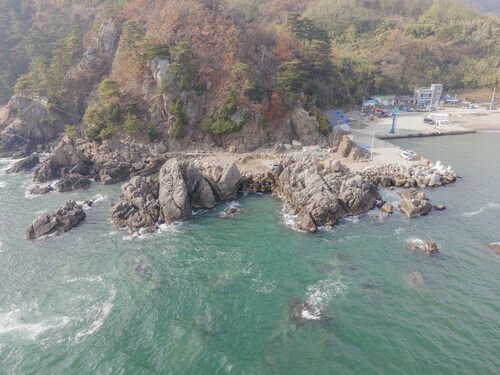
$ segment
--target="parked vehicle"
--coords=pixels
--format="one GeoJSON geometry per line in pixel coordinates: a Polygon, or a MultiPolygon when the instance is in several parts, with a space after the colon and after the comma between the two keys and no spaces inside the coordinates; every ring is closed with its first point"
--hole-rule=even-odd
{"type": "Polygon", "coordinates": [[[273,171],[279,168],[280,164],[278,163],[273,163],[270,165],[270,169],[273,171]]]}
{"type": "Polygon", "coordinates": [[[432,118],[426,117],[425,117],[423,121],[428,124],[433,125],[436,123],[432,118]]]}
{"type": "Polygon", "coordinates": [[[405,150],[400,154],[402,158],[409,161],[413,160],[417,155],[414,151],[410,150],[405,150]]]}

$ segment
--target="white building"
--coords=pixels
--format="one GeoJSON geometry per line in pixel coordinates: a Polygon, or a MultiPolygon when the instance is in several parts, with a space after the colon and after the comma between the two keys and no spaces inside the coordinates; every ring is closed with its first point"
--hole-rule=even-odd
{"type": "Polygon", "coordinates": [[[431,87],[422,87],[416,90],[415,91],[415,101],[418,107],[427,107],[436,105],[439,101],[443,92],[443,84],[432,84],[431,87]]]}

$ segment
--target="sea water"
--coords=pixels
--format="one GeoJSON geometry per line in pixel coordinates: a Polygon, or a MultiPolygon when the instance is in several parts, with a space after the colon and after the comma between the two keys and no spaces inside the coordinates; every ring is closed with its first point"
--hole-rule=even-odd
{"type": "MultiPolygon", "coordinates": [[[[406,140],[397,143],[431,159],[452,165],[461,178],[453,185],[424,190],[433,203],[446,204],[446,210],[409,220],[397,212],[390,217],[375,210],[312,235],[295,231],[280,201],[267,194],[239,198],[237,202],[221,203],[214,211],[200,212],[186,223],[162,227],[157,234],[136,236],[110,226],[108,205],[119,196],[119,187],[94,184],[91,190],[34,197],[24,196],[31,183],[29,174],[5,175],[10,160],[0,159],[0,374],[498,374],[500,363],[500,256],[485,247],[486,243],[500,241],[500,134],[486,134],[406,140]],[[53,211],[70,197],[78,201],[97,197],[83,224],[60,236],[31,241],[23,240],[23,232],[39,213],[53,211]],[[313,315],[301,325],[290,318],[290,304],[298,299],[326,312],[332,318],[322,322],[313,315]],[[438,242],[440,250],[436,257],[410,250],[413,243],[427,240],[438,242]],[[231,204],[238,204],[241,210],[234,219],[222,220],[218,215],[231,204]]],[[[397,191],[381,190],[385,199],[397,206],[397,191]]]]}

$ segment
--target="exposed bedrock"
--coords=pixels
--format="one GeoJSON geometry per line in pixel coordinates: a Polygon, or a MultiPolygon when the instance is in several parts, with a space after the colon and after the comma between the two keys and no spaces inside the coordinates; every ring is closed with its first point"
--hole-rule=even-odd
{"type": "Polygon", "coordinates": [[[25,232],[24,239],[32,240],[44,236],[52,234],[60,234],[68,231],[83,221],[86,216],[82,206],[78,204],[73,200],[69,199],[53,214],[42,214],[35,219],[25,232]]]}
{"type": "Polygon", "coordinates": [[[426,197],[423,192],[419,192],[414,189],[409,189],[401,192],[402,201],[399,205],[400,211],[406,216],[410,218],[422,215],[426,215],[432,208],[432,205],[426,197]]]}
{"type": "Polygon", "coordinates": [[[277,177],[273,192],[291,207],[299,216],[297,223],[299,229],[315,232],[317,226],[330,226],[336,224],[339,218],[358,214],[366,212],[375,206],[377,189],[374,185],[364,180],[361,176],[351,173],[349,169],[343,166],[336,160],[331,159],[319,160],[306,158],[302,160],[295,160],[291,159],[283,161],[284,171],[277,177]]]}
{"type": "Polygon", "coordinates": [[[31,155],[17,162],[10,168],[5,172],[8,174],[26,172],[34,168],[39,162],[39,157],[36,155],[31,155]]]}
{"type": "Polygon", "coordinates": [[[169,160],[162,166],[158,180],[154,182],[151,178],[133,177],[130,182],[123,185],[120,201],[111,207],[112,223],[118,227],[127,227],[134,230],[146,227],[152,228],[157,224],[177,222],[188,219],[191,215],[193,210],[214,208],[217,200],[234,199],[242,184],[242,178],[237,167],[233,164],[222,166],[205,163],[201,165],[195,162],[183,161],[174,158],[169,160]]]}

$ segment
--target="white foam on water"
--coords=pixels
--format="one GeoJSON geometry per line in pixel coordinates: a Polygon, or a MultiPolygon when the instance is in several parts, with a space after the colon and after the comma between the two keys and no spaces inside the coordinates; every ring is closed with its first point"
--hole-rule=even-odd
{"type": "Polygon", "coordinates": [[[302,318],[308,320],[319,320],[321,319],[321,315],[320,311],[316,308],[312,312],[306,309],[302,310],[301,315],[302,318]]]}
{"type": "Polygon", "coordinates": [[[307,287],[307,303],[312,306],[319,310],[320,309],[326,307],[334,297],[340,294],[344,293],[347,287],[340,279],[326,279],[322,280],[315,284],[307,287]]]}
{"type": "Polygon", "coordinates": [[[394,232],[396,235],[400,235],[400,234],[404,233],[405,229],[403,227],[399,227],[395,229],[394,232]]]}
{"type": "Polygon", "coordinates": [[[157,231],[152,233],[147,233],[143,227],[138,231],[134,232],[129,230],[127,235],[123,237],[123,240],[129,241],[133,240],[149,238],[163,233],[178,233],[184,224],[183,222],[176,222],[168,224],[164,223],[157,226],[157,231]]]}
{"type": "Polygon", "coordinates": [[[92,275],[90,276],[73,278],[69,277],[64,277],[62,281],[64,283],[73,283],[80,282],[97,283],[101,283],[105,280],[100,276],[96,276],[92,275]]]}
{"type": "Polygon", "coordinates": [[[299,232],[304,232],[297,228],[296,221],[298,215],[292,214],[293,210],[288,205],[284,204],[282,207],[281,212],[282,219],[284,224],[291,229],[292,229],[299,232]]]}
{"type": "Polygon", "coordinates": [[[100,330],[104,324],[106,320],[110,314],[114,306],[113,302],[116,295],[116,289],[113,287],[111,287],[110,292],[107,299],[101,304],[95,304],[88,308],[85,314],[85,317],[95,318],[89,326],[78,332],[75,338],[75,343],[81,342],[84,338],[92,335],[100,330]]]}
{"type": "Polygon", "coordinates": [[[480,208],[479,210],[470,212],[465,212],[464,211],[463,216],[470,217],[475,216],[484,212],[488,210],[500,210],[500,203],[492,202],[491,202],[486,205],[480,208]]]}
{"type": "Polygon", "coordinates": [[[355,224],[359,222],[360,218],[360,215],[355,215],[357,216],[348,216],[343,218],[343,220],[344,220],[351,223],[355,224]]]}
{"type": "Polygon", "coordinates": [[[411,244],[421,246],[423,246],[425,241],[421,239],[415,237],[411,237],[406,240],[409,244],[411,244]]]}
{"type": "Polygon", "coordinates": [[[0,188],[4,188],[6,186],[6,182],[0,181],[0,188]]]}
{"type": "Polygon", "coordinates": [[[66,316],[57,317],[38,322],[30,322],[26,315],[27,311],[32,316],[32,312],[17,308],[5,313],[0,313],[0,336],[8,334],[13,334],[20,335],[30,340],[34,340],[40,335],[50,330],[61,328],[69,324],[72,320],[70,317],[66,316]]]}

